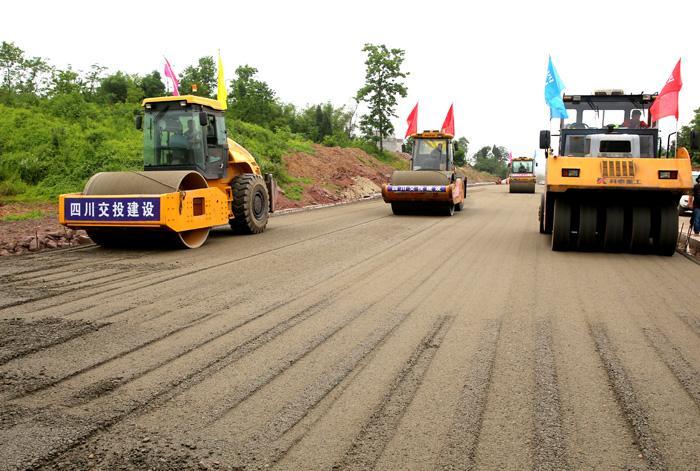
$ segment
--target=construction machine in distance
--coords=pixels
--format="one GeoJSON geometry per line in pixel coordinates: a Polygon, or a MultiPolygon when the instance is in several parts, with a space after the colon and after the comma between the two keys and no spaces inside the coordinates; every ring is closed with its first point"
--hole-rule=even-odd
{"type": "MultiPolygon", "coordinates": [[[[621,91],[600,91],[590,95],[564,95],[563,100],[570,118],[561,120],[558,155],[551,150],[551,131],[540,131],[540,147],[546,151],[546,188],[539,207],[539,231],[551,235],[552,250],[596,250],[674,255],[678,236],[678,205],[680,197],[691,188],[691,166],[688,151],[680,147],[674,155],[664,157],[660,151],[659,129],[654,124],[648,127],[649,109],[658,95],[646,94],[625,94],[621,91]]],[[[693,135],[694,146],[698,139],[693,135]]]]}
{"type": "Polygon", "coordinates": [[[509,193],[535,193],[535,186],[536,180],[534,168],[535,166],[535,159],[528,157],[517,157],[512,159],[511,163],[509,165],[509,193]]]}
{"type": "Polygon", "coordinates": [[[60,195],[58,209],[60,223],[74,229],[85,229],[92,240],[102,246],[137,247],[144,245],[172,245],[185,248],[197,248],[205,242],[212,227],[229,223],[233,230],[243,233],[260,233],[265,230],[270,212],[274,212],[276,188],[272,175],[263,176],[259,167],[249,152],[227,136],[223,108],[219,101],[196,96],[187,95],[150,98],[143,100],[144,114],[136,117],[136,127],[143,130],[144,171],[97,173],[88,180],[82,193],[60,195]]]}
{"type": "Polygon", "coordinates": [[[385,202],[390,203],[393,213],[398,215],[427,210],[451,216],[456,211],[462,211],[467,187],[467,176],[454,165],[454,151],[457,147],[452,135],[436,131],[425,131],[410,136],[413,142],[411,169],[407,171],[394,171],[388,184],[382,185],[382,195],[385,202]]]}

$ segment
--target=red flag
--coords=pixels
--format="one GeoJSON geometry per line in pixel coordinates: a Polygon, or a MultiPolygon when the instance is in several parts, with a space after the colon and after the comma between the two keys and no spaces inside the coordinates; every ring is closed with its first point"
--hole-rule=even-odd
{"type": "Polygon", "coordinates": [[[445,119],[442,126],[441,131],[442,133],[447,134],[454,136],[454,122],[453,103],[449,109],[445,119]]]}
{"type": "Polygon", "coordinates": [[[418,106],[417,102],[409,115],[407,119],[408,128],[406,132],[405,138],[407,138],[411,135],[417,133],[417,128],[418,106]]]}
{"type": "Polygon", "coordinates": [[[681,70],[681,60],[679,59],[671,75],[652,106],[650,110],[652,117],[652,122],[657,121],[662,118],[668,116],[675,116],[678,120],[678,95],[682,87],[681,70]]]}

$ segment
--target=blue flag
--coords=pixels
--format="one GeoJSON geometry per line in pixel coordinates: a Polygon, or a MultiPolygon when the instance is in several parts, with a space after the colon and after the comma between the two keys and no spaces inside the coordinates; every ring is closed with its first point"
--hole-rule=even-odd
{"type": "Polygon", "coordinates": [[[562,93],[565,87],[564,83],[559,76],[552,62],[551,55],[549,58],[548,68],[544,92],[546,103],[549,105],[551,113],[551,118],[568,118],[568,114],[562,99],[562,93]]]}

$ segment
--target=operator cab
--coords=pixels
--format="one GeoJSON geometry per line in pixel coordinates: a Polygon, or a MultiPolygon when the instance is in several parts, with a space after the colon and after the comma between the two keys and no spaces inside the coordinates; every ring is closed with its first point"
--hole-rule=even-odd
{"type": "Polygon", "coordinates": [[[145,111],[144,115],[136,118],[136,126],[143,129],[144,139],[144,171],[166,170],[195,170],[209,180],[223,178],[227,169],[228,147],[223,109],[217,101],[205,98],[188,95],[145,99],[143,104],[145,111]]]}
{"type": "Polygon", "coordinates": [[[534,161],[530,159],[522,160],[514,159],[511,163],[511,173],[522,174],[527,174],[534,173],[533,170],[534,161]]]}
{"type": "Polygon", "coordinates": [[[413,141],[413,145],[411,165],[411,170],[454,171],[454,145],[452,145],[453,136],[435,131],[426,131],[412,135],[413,141]]]}
{"type": "MultiPolygon", "coordinates": [[[[596,91],[594,95],[563,95],[563,101],[567,110],[568,118],[560,120],[559,156],[582,157],[651,158],[658,157],[659,140],[657,128],[649,125],[651,117],[649,110],[657,96],[656,94],[625,95],[621,90],[596,91]]],[[[543,131],[540,136],[540,148],[549,149],[549,131],[543,131]]]]}

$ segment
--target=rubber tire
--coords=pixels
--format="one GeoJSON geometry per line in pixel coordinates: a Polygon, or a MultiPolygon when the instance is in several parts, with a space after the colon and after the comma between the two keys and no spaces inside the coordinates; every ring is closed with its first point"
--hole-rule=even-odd
{"type": "Polygon", "coordinates": [[[538,211],[539,225],[539,231],[542,235],[546,233],[545,229],[544,212],[544,206],[545,204],[544,195],[541,195],[541,200],[538,211]]]}
{"type": "Polygon", "coordinates": [[[621,206],[611,206],[606,209],[606,221],[603,239],[603,246],[605,250],[613,252],[618,252],[623,250],[624,246],[624,208],[621,206]]]}
{"type": "Polygon", "coordinates": [[[405,203],[397,202],[392,202],[391,204],[391,208],[394,215],[404,215],[408,213],[405,203]]]}
{"type": "Polygon", "coordinates": [[[676,250],[678,238],[678,217],[676,207],[674,203],[661,206],[660,211],[658,234],[658,240],[655,241],[655,246],[658,254],[668,256],[672,256],[676,250]]]}
{"type": "Polygon", "coordinates": [[[632,218],[630,244],[630,251],[640,253],[648,251],[650,247],[649,241],[651,233],[651,209],[647,206],[636,206],[632,208],[632,218]]]}
{"type": "Polygon", "coordinates": [[[555,251],[567,251],[571,246],[571,206],[569,202],[562,199],[556,199],[554,205],[553,229],[552,234],[551,248],[555,251]]]}
{"type": "Polygon", "coordinates": [[[587,204],[581,204],[579,210],[578,244],[578,249],[584,251],[592,250],[595,246],[596,238],[597,208],[587,204]]]}
{"type": "Polygon", "coordinates": [[[269,196],[267,192],[267,188],[263,179],[255,174],[243,174],[234,178],[231,185],[233,196],[232,210],[234,214],[234,218],[229,221],[231,227],[236,233],[251,234],[261,233],[265,230],[269,217],[269,196]]]}

